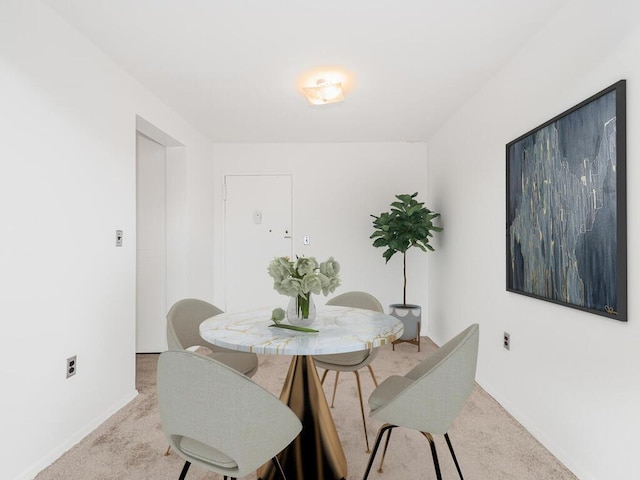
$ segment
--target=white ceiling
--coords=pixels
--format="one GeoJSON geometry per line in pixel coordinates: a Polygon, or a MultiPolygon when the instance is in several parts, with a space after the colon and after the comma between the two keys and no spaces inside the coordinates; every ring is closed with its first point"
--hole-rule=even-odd
{"type": "Polygon", "coordinates": [[[568,1],[560,0],[152,0],[43,0],[140,82],[214,142],[271,142],[424,141],[497,71],[568,1]],[[311,70],[334,65],[348,73],[346,100],[341,103],[311,108],[301,94],[300,83],[311,70]]]}

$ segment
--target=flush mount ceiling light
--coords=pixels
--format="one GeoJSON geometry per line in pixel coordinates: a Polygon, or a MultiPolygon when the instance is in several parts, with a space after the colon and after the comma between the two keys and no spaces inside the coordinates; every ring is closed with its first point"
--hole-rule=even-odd
{"type": "Polygon", "coordinates": [[[341,82],[333,82],[323,79],[317,79],[316,86],[308,87],[303,87],[304,92],[310,105],[321,105],[343,101],[344,99],[343,91],[341,82]]]}

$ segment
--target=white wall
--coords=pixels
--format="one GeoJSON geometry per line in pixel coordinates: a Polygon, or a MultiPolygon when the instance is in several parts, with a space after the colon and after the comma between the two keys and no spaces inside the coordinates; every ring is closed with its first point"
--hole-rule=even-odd
{"type": "Polygon", "coordinates": [[[636,293],[640,279],[640,256],[634,246],[639,243],[640,196],[634,186],[640,182],[638,123],[640,108],[640,14],[638,2],[613,2],[573,1],[533,40],[429,141],[429,198],[432,208],[441,211],[445,230],[440,239],[440,250],[430,258],[430,333],[437,342],[444,341],[473,321],[482,324],[478,381],[582,480],[640,479],[638,460],[640,420],[640,307],[636,293]],[[505,144],[622,78],[627,78],[628,198],[628,260],[629,322],[623,323],[505,291],[505,144]],[[511,333],[511,352],[503,350],[501,343],[503,330],[511,333]]]}
{"type": "MultiPolygon", "coordinates": [[[[2,146],[0,184],[0,289],[3,309],[0,372],[2,383],[0,418],[4,439],[0,479],[29,479],[135,395],[135,143],[136,113],[185,144],[185,158],[198,164],[201,158],[211,159],[210,143],[154,98],[48,8],[33,0],[6,0],[0,3],[0,140],[2,146]],[[65,380],[65,359],[77,354],[78,374],[65,380]],[[115,229],[124,230],[124,247],[115,248],[115,229]]],[[[184,163],[171,166],[182,183],[172,184],[172,195],[186,198],[187,209],[190,202],[186,190],[189,180],[184,163]]],[[[170,288],[174,296],[181,296],[190,286],[185,275],[170,288]]]]}
{"type": "MultiPolygon", "coordinates": [[[[221,188],[225,174],[260,173],[293,173],[294,254],[314,257],[321,261],[332,255],[341,265],[342,285],[334,294],[354,290],[365,290],[376,296],[385,305],[402,302],[402,258],[397,254],[386,266],[382,257],[383,249],[374,248],[369,237],[373,231],[371,214],[378,214],[388,210],[395,194],[419,192],[419,198],[426,200],[427,169],[426,145],[422,143],[340,143],[332,144],[214,144],[213,197],[215,228],[215,265],[223,265],[224,207],[221,188]],[[303,245],[302,235],[311,235],[311,245],[303,245]]],[[[424,305],[427,303],[426,267],[429,254],[409,251],[407,301],[424,305]]],[[[224,295],[224,269],[215,267],[215,297],[218,304],[223,305],[224,295]]],[[[326,299],[322,297],[317,299],[317,304],[323,304],[326,299]]]]}

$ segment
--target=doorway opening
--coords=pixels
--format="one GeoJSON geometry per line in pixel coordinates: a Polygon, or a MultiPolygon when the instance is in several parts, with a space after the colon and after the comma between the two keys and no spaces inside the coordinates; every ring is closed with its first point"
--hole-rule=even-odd
{"type": "Polygon", "coordinates": [[[168,292],[173,288],[168,274],[172,261],[170,253],[172,234],[169,226],[176,223],[174,217],[179,210],[169,205],[169,199],[173,198],[174,181],[169,181],[178,165],[184,162],[184,148],[182,144],[141,117],[136,117],[136,124],[136,353],[156,353],[166,350],[166,320],[168,292]]]}

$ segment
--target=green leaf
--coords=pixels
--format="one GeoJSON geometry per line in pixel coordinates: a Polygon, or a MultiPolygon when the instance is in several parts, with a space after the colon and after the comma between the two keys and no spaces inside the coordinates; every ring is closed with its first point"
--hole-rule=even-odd
{"type": "Polygon", "coordinates": [[[417,204],[407,209],[407,215],[412,216],[420,211],[422,207],[421,204],[417,204]]]}
{"type": "Polygon", "coordinates": [[[388,246],[387,245],[388,243],[386,239],[382,238],[378,238],[373,242],[373,246],[376,247],[388,246]]]}
{"type": "Polygon", "coordinates": [[[383,254],[383,256],[386,260],[387,263],[393,255],[397,252],[397,250],[387,249],[383,254]]]}
{"type": "Polygon", "coordinates": [[[408,203],[410,202],[412,198],[414,198],[417,193],[413,195],[404,194],[396,195],[396,199],[397,197],[403,203],[408,203]]]}

